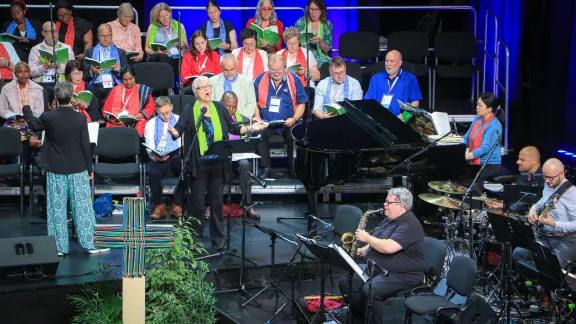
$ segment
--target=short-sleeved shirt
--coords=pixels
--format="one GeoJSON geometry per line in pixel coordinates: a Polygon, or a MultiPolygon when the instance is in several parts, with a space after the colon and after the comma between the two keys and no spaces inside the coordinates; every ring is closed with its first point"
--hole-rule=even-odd
{"type": "Polygon", "coordinates": [[[384,254],[379,252],[373,248],[369,248],[365,258],[373,260],[384,269],[390,272],[399,273],[417,280],[422,279],[424,274],[426,265],[424,251],[424,231],[419,221],[410,210],[394,220],[387,218],[375,229],[372,236],[382,239],[389,239],[394,241],[402,247],[401,251],[391,254],[384,254]]]}
{"type": "MultiPolygon", "coordinates": [[[[272,79],[270,77],[270,84],[266,103],[267,107],[263,109],[260,109],[260,116],[264,121],[281,120],[285,120],[294,116],[295,107],[293,105],[291,94],[289,89],[286,74],[279,86],[276,88],[272,79]],[[281,98],[281,106],[278,113],[272,112],[269,111],[270,101],[272,96],[277,96],[281,98]]],[[[296,103],[299,104],[306,103],[308,100],[307,94],[301,82],[296,75],[292,73],[295,82],[296,92],[296,103]]],[[[256,98],[258,101],[258,86],[264,74],[256,78],[254,85],[256,94],[256,98]]]]}
{"type": "MultiPolygon", "coordinates": [[[[73,51],[75,55],[84,54],[84,41],[83,39],[84,35],[88,33],[93,27],[93,25],[85,19],[74,16],[74,27],[75,27],[73,51]]],[[[59,35],[58,37],[59,41],[64,43],[66,34],[68,27],[68,25],[61,22],[59,31],[59,35]]]]}
{"type": "MultiPolygon", "coordinates": [[[[223,20],[226,32],[226,39],[221,40],[223,41],[223,42],[231,44],[231,37],[230,32],[236,29],[234,27],[231,22],[227,20],[223,20]]],[[[220,27],[216,27],[218,28],[213,28],[214,32],[214,36],[211,38],[219,38],[220,32],[220,27]]],[[[206,21],[205,23],[201,25],[199,29],[203,31],[206,35],[207,23],[206,21]]],[[[231,53],[231,50],[224,50],[225,53],[231,53]]]]}
{"type": "Polygon", "coordinates": [[[368,91],[363,99],[373,99],[381,103],[384,96],[389,94],[393,95],[388,109],[395,115],[399,115],[401,112],[398,100],[407,103],[422,100],[423,98],[420,91],[417,80],[415,75],[407,71],[400,69],[397,76],[391,80],[386,71],[378,73],[371,78],[368,91]]]}

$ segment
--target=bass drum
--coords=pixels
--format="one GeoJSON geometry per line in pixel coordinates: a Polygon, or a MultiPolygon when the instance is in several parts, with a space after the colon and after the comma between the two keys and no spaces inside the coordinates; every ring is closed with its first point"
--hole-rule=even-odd
{"type": "MultiPolygon", "coordinates": [[[[446,278],[448,272],[452,261],[455,256],[459,256],[470,257],[469,250],[469,245],[467,241],[460,239],[456,239],[449,242],[445,241],[446,250],[446,254],[442,272],[441,278],[446,278]]],[[[476,251],[473,251],[473,259],[476,260],[476,251]]]]}

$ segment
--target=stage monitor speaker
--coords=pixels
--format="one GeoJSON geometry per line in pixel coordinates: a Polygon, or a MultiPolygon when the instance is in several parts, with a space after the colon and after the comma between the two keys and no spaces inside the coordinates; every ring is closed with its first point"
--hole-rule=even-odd
{"type": "Polygon", "coordinates": [[[8,274],[21,274],[25,272],[30,274],[41,273],[47,275],[54,276],[59,266],[59,258],[54,236],[35,236],[33,237],[24,237],[0,239],[0,279],[8,274]]]}

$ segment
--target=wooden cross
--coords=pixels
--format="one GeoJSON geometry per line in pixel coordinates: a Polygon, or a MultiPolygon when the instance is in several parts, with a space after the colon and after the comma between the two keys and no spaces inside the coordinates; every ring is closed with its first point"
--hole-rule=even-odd
{"type": "Polygon", "coordinates": [[[145,221],[145,202],[143,198],[124,198],[123,225],[96,225],[94,237],[96,247],[103,248],[123,248],[123,269],[122,290],[123,324],[145,324],[145,248],[169,248],[173,246],[174,241],[172,225],[160,225],[146,226],[145,221]]]}

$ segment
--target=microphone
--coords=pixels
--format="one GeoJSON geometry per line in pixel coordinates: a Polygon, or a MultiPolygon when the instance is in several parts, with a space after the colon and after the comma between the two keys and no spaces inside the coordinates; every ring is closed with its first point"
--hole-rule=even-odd
{"type": "Polygon", "coordinates": [[[454,135],[458,135],[457,126],[456,122],[454,117],[452,117],[452,121],[453,131],[454,135]]]}
{"type": "Polygon", "coordinates": [[[265,188],[267,187],[267,183],[254,175],[254,174],[249,171],[247,171],[247,173],[250,177],[253,180],[257,183],[262,187],[265,188]]]}
{"type": "Polygon", "coordinates": [[[207,108],[206,107],[202,107],[201,109],[200,116],[195,127],[195,129],[197,132],[200,125],[200,124],[205,117],[205,113],[207,112],[207,108]]]}
{"type": "Polygon", "coordinates": [[[235,126],[242,125],[251,124],[251,121],[249,120],[247,121],[241,121],[233,123],[230,125],[235,126]]]}
{"type": "Polygon", "coordinates": [[[388,276],[389,272],[385,269],[380,266],[372,259],[367,260],[369,270],[370,269],[369,273],[373,275],[376,274],[381,274],[384,276],[388,276]]]}
{"type": "Polygon", "coordinates": [[[334,230],[334,226],[333,225],[318,218],[312,215],[308,215],[308,217],[312,218],[315,222],[319,223],[325,228],[329,230],[334,230]]]}

